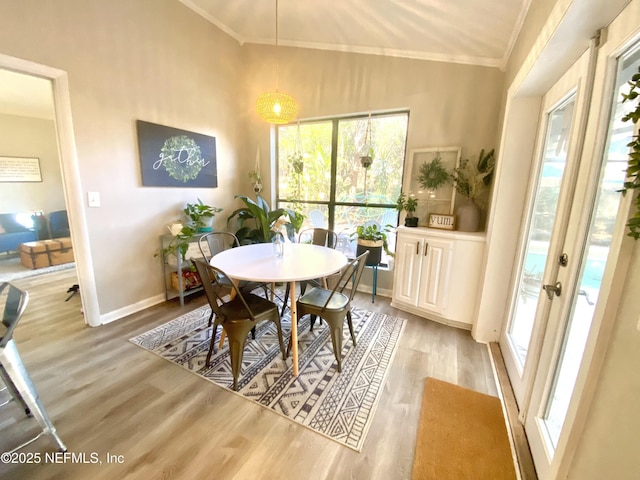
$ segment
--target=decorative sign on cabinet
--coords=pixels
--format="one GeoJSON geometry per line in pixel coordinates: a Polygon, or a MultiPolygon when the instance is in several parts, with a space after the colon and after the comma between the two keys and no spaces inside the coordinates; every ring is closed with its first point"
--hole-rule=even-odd
{"type": "Polygon", "coordinates": [[[395,261],[395,268],[392,301],[391,305],[402,310],[449,325],[471,330],[476,310],[478,286],[480,280],[481,266],[485,245],[485,233],[469,233],[421,228],[398,227],[395,261]]]}

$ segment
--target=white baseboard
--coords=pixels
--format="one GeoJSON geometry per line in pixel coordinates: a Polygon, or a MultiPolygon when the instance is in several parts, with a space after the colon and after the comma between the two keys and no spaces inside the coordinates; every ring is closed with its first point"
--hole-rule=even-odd
{"type": "Polygon", "coordinates": [[[166,301],[165,294],[159,294],[159,295],[152,297],[114,311],[104,314],[100,316],[100,324],[103,325],[107,324],[150,307],[163,302],[166,301]]]}

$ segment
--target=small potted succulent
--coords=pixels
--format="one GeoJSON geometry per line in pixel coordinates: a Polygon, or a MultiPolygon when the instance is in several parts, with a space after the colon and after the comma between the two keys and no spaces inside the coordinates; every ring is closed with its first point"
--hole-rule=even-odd
{"type": "Polygon", "coordinates": [[[405,197],[404,193],[401,193],[397,200],[397,204],[396,208],[400,214],[403,210],[407,212],[405,219],[405,226],[410,227],[417,227],[418,223],[418,217],[414,217],[414,213],[417,207],[417,199],[411,196],[405,197]]]}

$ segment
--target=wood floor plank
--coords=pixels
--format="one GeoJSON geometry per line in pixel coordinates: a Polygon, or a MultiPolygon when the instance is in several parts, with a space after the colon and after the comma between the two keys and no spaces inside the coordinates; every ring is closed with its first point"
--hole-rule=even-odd
{"type": "MultiPolygon", "coordinates": [[[[378,296],[373,304],[369,294],[356,294],[357,307],[406,318],[407,323],[362,451],[358,453],[209,382],[130,343],[128,339],[205,304],[204,298],[192,294],[182,309],[176,302],[166,302],[102,327],[92,328],[84,325],[78,294],[65,303],[67,289],[76,282],[74,269],[20,280],[15,283],[30,291],[31,302],[15,334],[16,344],[45,406],[70,453],[98,453],[102,465],[70,463],[30,465],[0,465],[0,478],[59,479],[204,479],[278,479],[282,478],[329,479],[410,479],[425,377],[431,376],[494,396],[498,395],[486,346],[475,343],[468,331],[448,327],[393,308],[388,299],[378,296]],[[106,463],[106,454],[122,455],[123,463],[106,463]]],[[[1,449],[20,443],[21,428],[16,428],[17,419],[27,424],[14,405],[0,409],[1,449]]],[[[52,443],[45,436],[22,451],[27,452],[55,452],[52,443]]]]}

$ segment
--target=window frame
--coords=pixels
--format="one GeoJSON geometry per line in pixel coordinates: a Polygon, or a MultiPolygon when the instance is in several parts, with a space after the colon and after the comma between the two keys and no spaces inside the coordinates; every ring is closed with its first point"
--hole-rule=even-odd
{"type": "Polygon", "coordinates": [[[328,230],[334,230],[335,224],[335,215],[336,207],[364,207],[373,208],[396,209],[396,203],[382,203],[344,202],[336,201],[338,156],[338,142],[339,126],[341,121],[358,120],[368,120],[369,116],[372,119],[394,115],[406,115],[407,126],[405,134],[402,171],[399,181],[401,193],[403,189],[403,183],[407,162],[407,142],[409,127],[410,113],[408,109],[395,110],[364,113],[318,118],[311,118],[295,122],[300,125],[322,122],[331,122],[331,150],[330,169],[331,173],[329,193],[329,199],[325,201],[317,200],[304,200],[285,198],[280,197],[280,147],[280,127],[291,127],[293,123],[282,125],[277,125],[275,131],[275,179],[274,186],[276,207],[285,203],[289,204],[293,203],[311,206],[326,206],[328,219],[328,230]]]}

